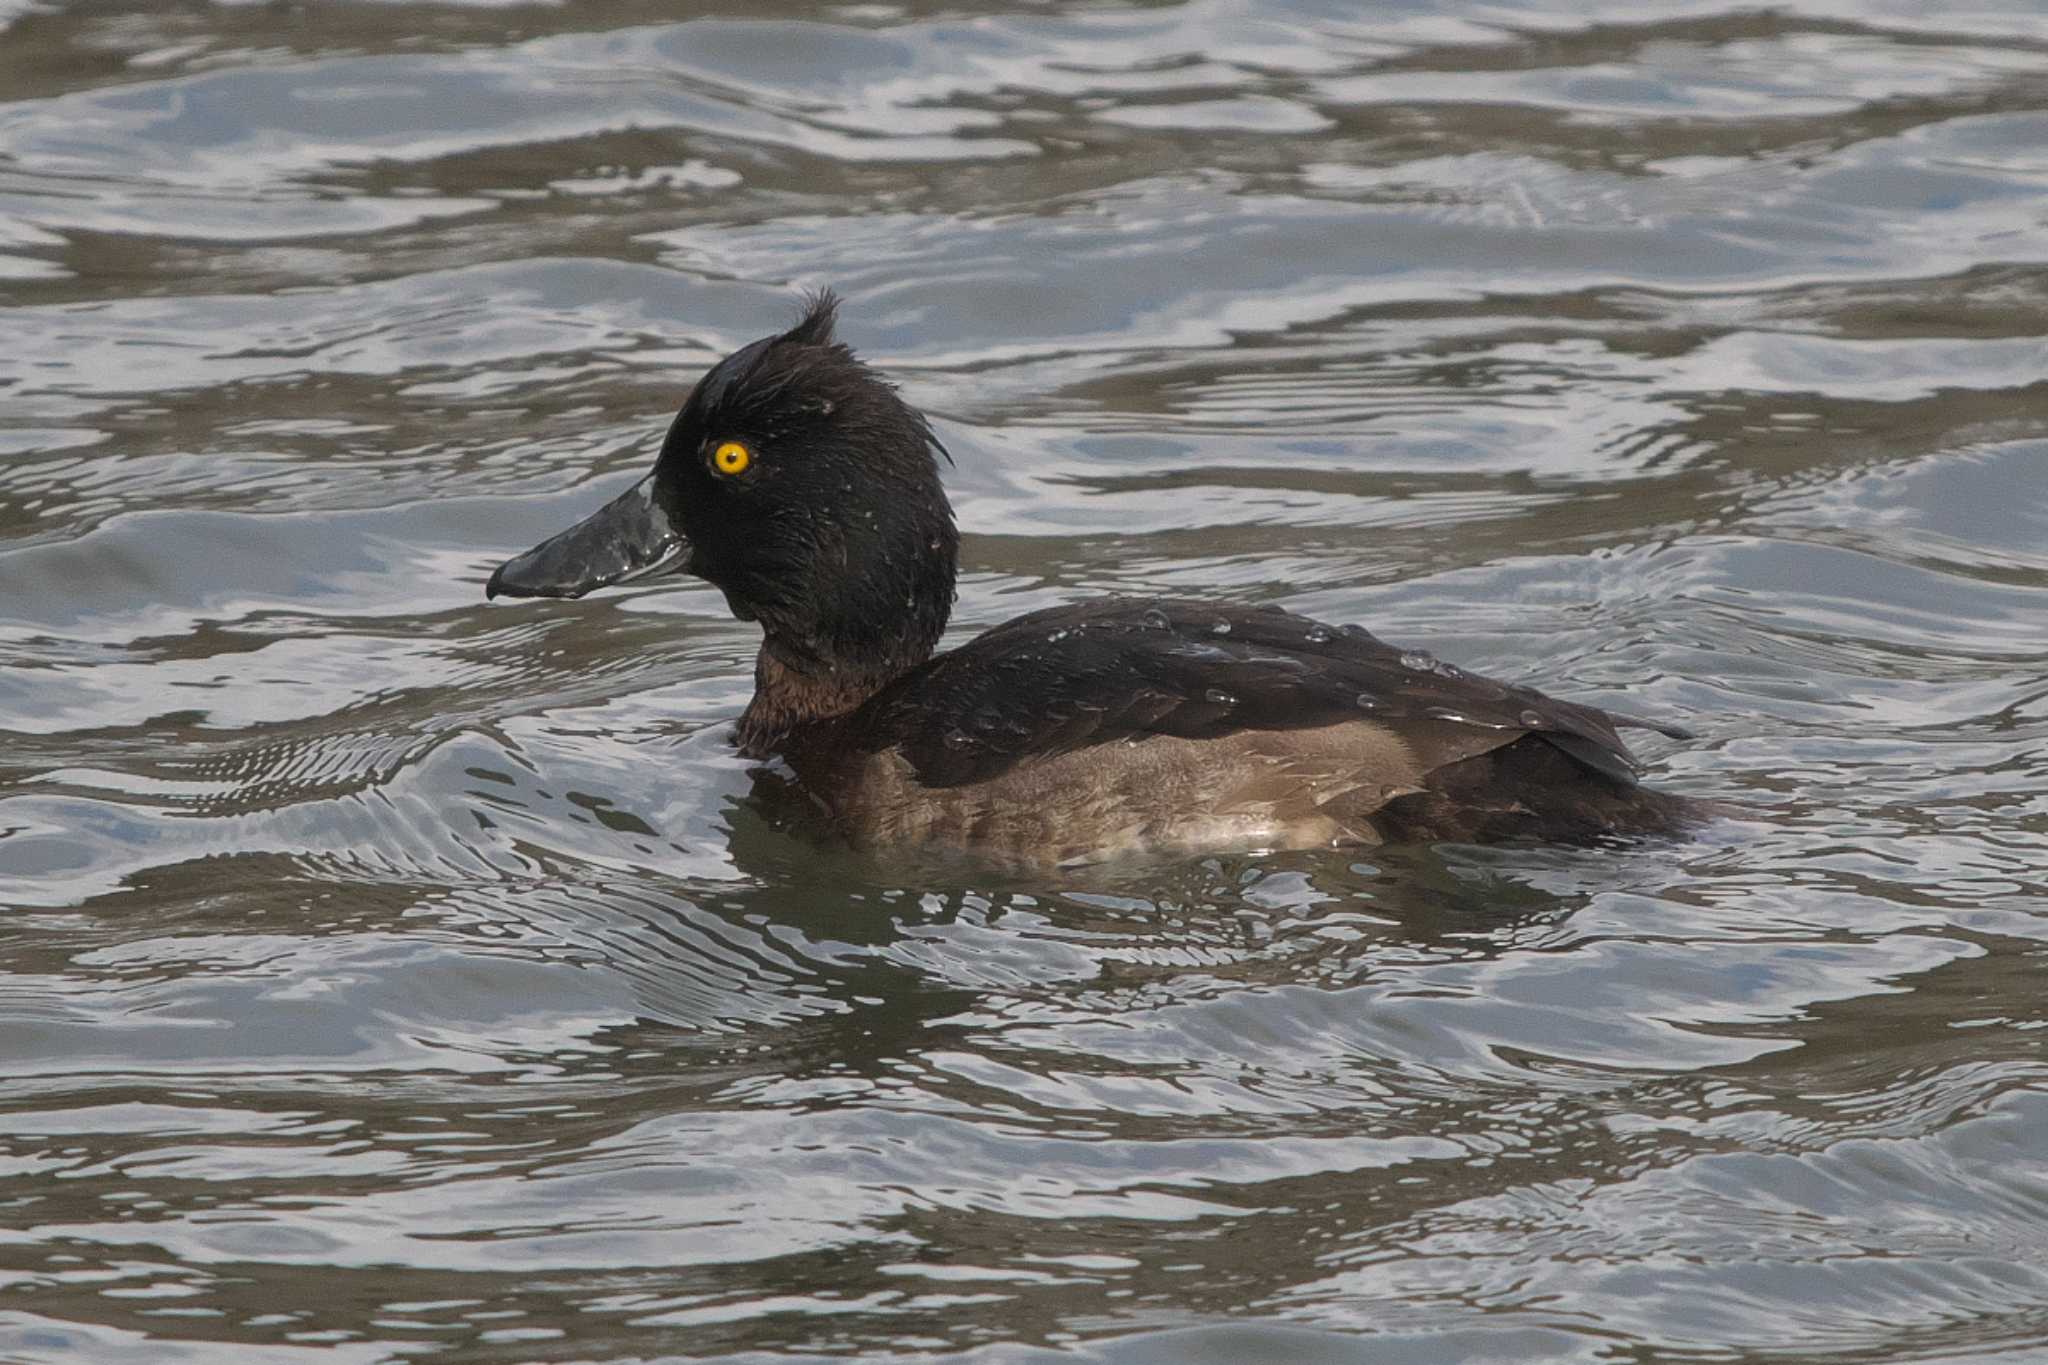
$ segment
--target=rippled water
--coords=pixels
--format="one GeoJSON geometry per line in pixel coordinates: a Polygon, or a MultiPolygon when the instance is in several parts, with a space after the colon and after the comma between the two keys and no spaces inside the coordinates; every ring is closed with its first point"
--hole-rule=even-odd
{"type": "Polygon", "coordinates": [[[2036,1],[1822,0],[1771,13],[1688,3],[857,4],[696,14],[678,6],[0,4],[0,1203],[0,1359],[126,1361],[616,1360],[754,1352],[1113,1360],[1968,1359],[2048,1351],[2048,191],[2048,22],[2036,1]],[[1476,668],[1686,723],[1703,738],[1649,747],[1660,784],[1756,809],[1695,844],[1236,857],[1034,879],[856,861],[773,829],[727,743],[755,640],[708,587],[673,581],[564,605],[484,603],[483,574],[632,478],[703,364],[788,318],[797,286],[842,289],[849,337],[939,417],[967,542],[957,632],[1103,590],[1198,592],[1358,621],[1476,668]]]}

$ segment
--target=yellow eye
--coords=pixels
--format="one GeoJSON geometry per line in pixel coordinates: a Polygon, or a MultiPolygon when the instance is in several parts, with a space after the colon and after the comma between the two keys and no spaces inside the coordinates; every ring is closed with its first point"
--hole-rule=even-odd
{"type": "Polygon", "coordinates": [[[713,466],[721,473],[727,475],[737,475],[748,469],[752,462],[751,451],[743,444],[736,441],[726,441],[717,446],[712,455],[713,466]]]}

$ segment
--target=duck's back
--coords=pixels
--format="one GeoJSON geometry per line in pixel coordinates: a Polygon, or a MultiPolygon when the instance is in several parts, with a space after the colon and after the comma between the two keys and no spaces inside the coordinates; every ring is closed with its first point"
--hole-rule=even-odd
{"type": "Polygon", "coordinates": [[[1482,677],[1383,642],[1357,627],[1332,627],[1282,610],[1165,599],[1112,598],[1035,612],[999,626],[899,678],[848,718],[790,749],[793,767],[851,837],[862,844],[943,843],[1025,861],[1068,861],[1123,852],[1328,846],[1398,839],[1578,838],[1673,828],[1689,817],[1689,803],[1635,784],[1636,765],[1616,726],[1642,723],[1482,677]]]}

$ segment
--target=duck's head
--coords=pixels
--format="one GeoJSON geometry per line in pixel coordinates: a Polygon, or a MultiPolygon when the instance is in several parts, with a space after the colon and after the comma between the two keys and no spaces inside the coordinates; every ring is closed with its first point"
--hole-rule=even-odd
{"type": "Polygon", "coordinates": [[[787,666],[851,678],[884,678],[928,656],[946,622],[954,595],[957,535],[935,462],[942,450],[924,418],[834,336],[836,298],[819,292],[794,327],[736,350],[704,375],[673,421],[651,473],[584,521],[501,565],[489,579],[486,595],[577,597],[599,587],[679,570],[719,586],[735,616],[762,623],[768,648],[787,666]]]}

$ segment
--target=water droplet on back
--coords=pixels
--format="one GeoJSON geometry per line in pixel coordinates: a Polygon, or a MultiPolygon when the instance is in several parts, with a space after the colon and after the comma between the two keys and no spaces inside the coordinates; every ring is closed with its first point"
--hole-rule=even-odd
{"type": "Polygon", "coordinates": [[[973,746],[975,742],[973,738],[958,729],[953,729],[946,732],[942,741],[948,749],[959,751],[967,749],[973,746]]]}
{"type": "Polygon", "coordinates": [[[1536,729],[1544,728],[1546,723],[1544,717],[1537,711],[1532,708],[1523,710],[1518,718],[1522,725],[1536,729]]]}
{"type": "Polygon", "coordinates": [[[1233,694],[1220,688],[1210,688],[1205,691],[1204,698],[1212,704],[1235,707],[1239,699],[1233,694]]]}
{"type": "Polygon", "coordinates": [[[1149,609],[1142,613],[1141,620],[1147,625],[1157,629],[1169,629],[1170,621],[1164,612],[1156,609],[1149,609]]]}
{"type": "Polygon", "coordinates": [[[1230,634],[1232,627],[1228,621],[1219,619],[1213,623],[1210,629],[1212,634],[1221,636],[1230,634]]]}
{"type": "Polygon", "coordinates": [[[1401,654],[1399,662],[1404,667],[1413,671],[1423,672],[1432,671],[1435,661],[1431,655],[1422,651],[1409,651],[1401,654]]]}
{"type": "Polygon", "coordinates": [[[1305,637],[1308,643],[1321,645],[1329,642],[1332,637],[1332,632],[1325,626],[1318,624],[1308,630],[1305,637]]]}
{"type": "Polygon", "coordinates": [[[1380,698],[1369,692],[1360,692],[1355,699],[1355,703],[1359,708],[1370,711],[1380,709],[1385,705],[1380,698]]]}

